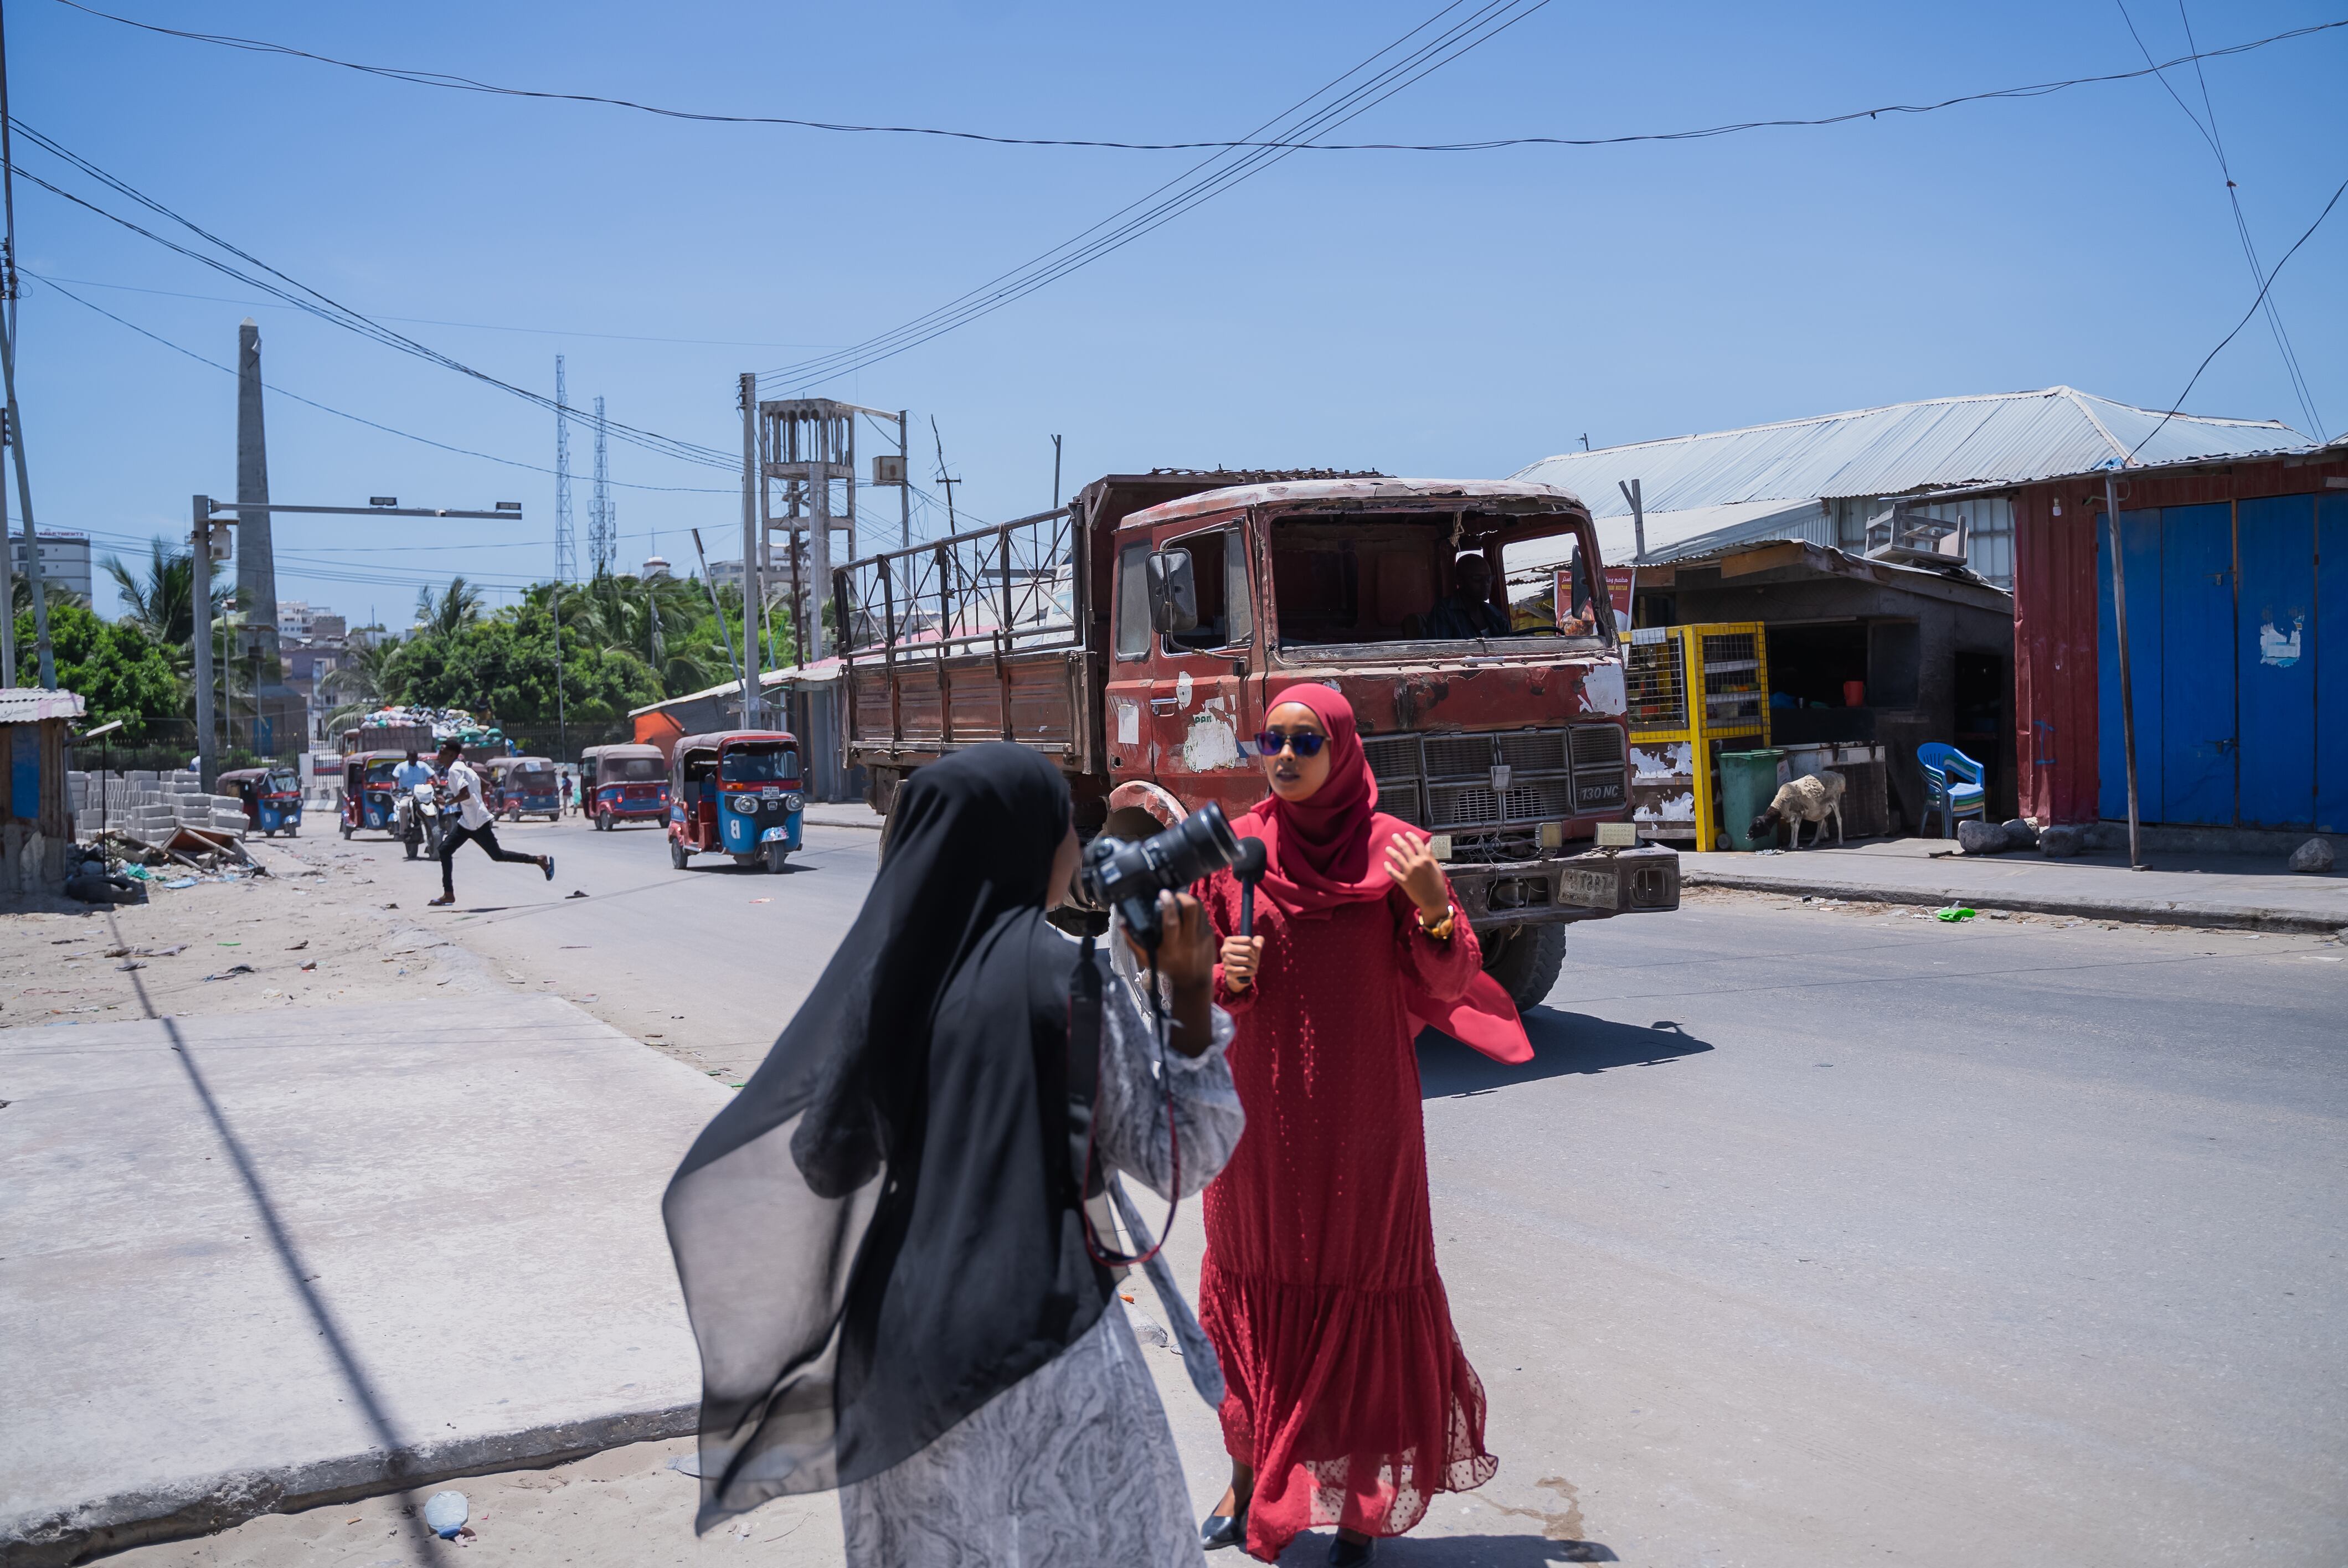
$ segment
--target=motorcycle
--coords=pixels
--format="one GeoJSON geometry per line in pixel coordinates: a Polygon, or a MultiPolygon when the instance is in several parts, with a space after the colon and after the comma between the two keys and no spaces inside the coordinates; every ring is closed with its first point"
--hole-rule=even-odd
{"type": "Polygon", "coordinates": [[[438,858],[444,829],[437,784],[420,783],[398,797],[396,831],[404,845],[407,859],[417,859],[420,851],[433,858],[438,858]]]}

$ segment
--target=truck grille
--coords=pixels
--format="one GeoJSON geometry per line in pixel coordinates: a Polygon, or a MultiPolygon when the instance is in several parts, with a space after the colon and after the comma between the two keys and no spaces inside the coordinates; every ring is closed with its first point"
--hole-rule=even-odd
{"type": "Polygon", "coordinates": [[[1427,831],[1478,831],[1571,817],[1620,813],[1628,803],[1624,731],[1613,724],[1595,723],[1560,728],[1484,733],[1404,733],[1364,737],[1364,749],[1380,789],[1380,809],[1427,831]],[[1492,771],[1501,764],[1510,769],[1505,790],[1494,790],[1492,771]]]}

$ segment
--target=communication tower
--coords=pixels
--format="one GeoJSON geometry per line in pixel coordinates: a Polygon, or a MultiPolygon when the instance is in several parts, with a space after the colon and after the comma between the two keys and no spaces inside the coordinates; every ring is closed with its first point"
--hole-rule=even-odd
{"type": "Polygon", "coordinates": [[[598,395],[595,400],[595,428],[593,463],[593,487],[590,509],[590,548],[595,574],[600,577],[611,569],[616,559],[615,517],[609,488],[603,396],[598,395]]]}
{"type": "Polygon", "coordinates": [[[564,356],[557,354],[555,371],[555,400],[557,406],[556,494],[556,579],[560,584],[578,581],[578,567],[571,495],[565,384],[564,356]]]}

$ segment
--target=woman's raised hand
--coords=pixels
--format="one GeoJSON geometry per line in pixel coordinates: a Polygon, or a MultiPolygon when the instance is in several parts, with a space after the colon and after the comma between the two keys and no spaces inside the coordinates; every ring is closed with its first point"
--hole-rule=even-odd
{"type": "Polygon", "coordinates": [[[1227,988],[1233,991],[1243,989],[1251,984],[1260,966],[1263,944],[1262,936],[1232,936],[1225,937],[1221,944],[1220,958],[1227,988]]]}
{"type": "Polygon", "coordinates": [[[1212,929],[1199,899],[1189,895],[1160,892],[1159,905],[1162,933],[1158,958],[1159,971],[1179,991],[1186,988],[1204,989],[1211,985],[1216,955],[1212,929]]]}
{"type": "Polygon", "coordinates": [[[1439,921],[1449,907],[1449,890],[1441,867],[1425,836],[1406,831],[1397,833],[1386,845],[1384,867],[1390,879],[1406,892],[1429,922],[1439,921]]]}

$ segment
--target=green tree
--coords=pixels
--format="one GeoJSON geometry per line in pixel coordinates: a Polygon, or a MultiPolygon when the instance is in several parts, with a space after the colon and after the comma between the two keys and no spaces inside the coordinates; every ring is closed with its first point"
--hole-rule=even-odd
{"type": "MultiPolygon", "coordinates": [[[[117,719],[124,721],[121,741],[128,744],[144,743],[181,712],[186,699],[181,682],[166,650],[138,625],[128,621],[108,622],[79,602],[63,602],[54,595],[47,605],[52,645],[59,686],[83,696],[88,712],[85,727],[117,719]]],[[[34,620],[28,609],[15,617],[16,644],[24,651],[33,647],[34,620]]]]}
{"type": "MultiPolygon", "coordinates": [[[[144,575],[136,575],[117,557],[108,557],[100,564],[117,586],[126,607],[122,620],[138,626],[149,639],[165,648],[175,670],[184,673],[192,668],[193,575],[191,554],[159,537],[152,540],[144,575]]],[[[215,622],[234,606],[234,582],[215,574],[211,619],[215,622]]]]}
{"type": "MultiPolygon", "coordinates": [[[[552,595],[535,592],[525,603],[442,634],[418,634],[403,642],[383,670],[384,694],[392,701],[494,712],[502,724],[551,724],[558,715],[552,595]]],[[[576,723],[612,722],[665,695],[649,664],[629,648],[607,646],[567,623],[562,630],[561,712],[576,723]]]]}
{"type": "Polygon", "coordinates": [[[458,575],[437,598],[429,589],[418,589],[416,636],[424,638],[452,636],[480,620],[483,600],[480,590],[458,575]]]}

